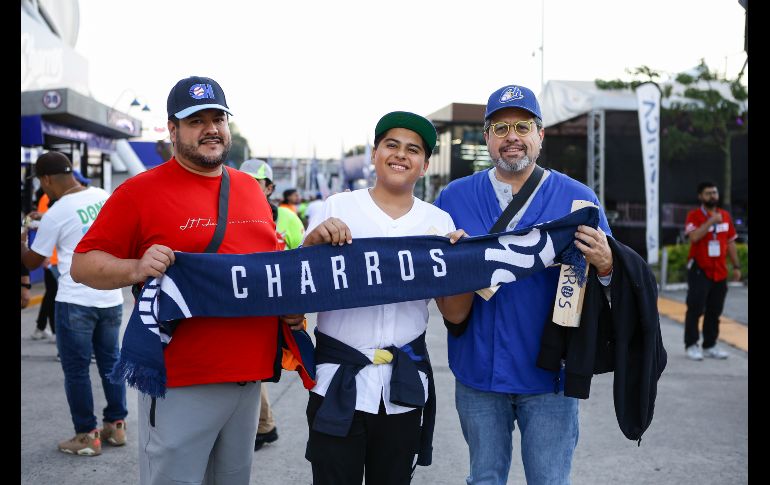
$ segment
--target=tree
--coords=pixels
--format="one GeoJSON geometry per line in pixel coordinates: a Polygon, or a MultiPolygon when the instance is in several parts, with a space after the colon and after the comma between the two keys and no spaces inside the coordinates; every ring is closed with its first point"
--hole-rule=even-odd
{"type": "Polygon", "coordinates": [[[366,147],[365,145],[359,145],[361,144],[357,145],[345,152],[344,156],[347,157],[354,156],[356,155],[365,153],[366,147]]]}
{"type": "Polygon", "coordinates": [[[734,136],[745,133],[748,127],[748,111],[743,111],[741,102],[748,100],[748,90],[741,82],[747,61],[735,79],[729,79],[709,69],[703,58],[699,65],[689,73],[679,73],[674,80],[683,87],[683,91],[674,93],[674,84],[659,85],[660,72],[645,66],[625,70],[636,78],[628,82],[617,80],[606,81],[596,79],[595,84],[600,89],[633,89],[645,82],[654,82],[661,87],[662,97],[670,99],[669,107],[661,109],[661,124],[663,136],[661,140],[661,160],[675,159],[688,150],[696,143],[709,143],[724,156],[724,176],[723,201],[726,207],[731,207],[732,168],[731,151],[731,143],[734,136]],[[729,99],[720,92],[719,87],[727,85],[733,98],[729,99]]]}

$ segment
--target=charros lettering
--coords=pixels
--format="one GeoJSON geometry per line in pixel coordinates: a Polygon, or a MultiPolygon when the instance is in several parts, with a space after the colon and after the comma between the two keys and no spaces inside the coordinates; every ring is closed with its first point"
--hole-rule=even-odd
{"type": "Polygon", "coordinates": [[[560,308],[571,308],[572,305],[569,299],[574,293],[575,287],[578,283],[578,277],[572,266],[567,266],[563,275],[564,279],[559,282],[559,289],[558,293],[561,295],[558,299],[557,303],[560,308]]]}
{"type": "MultiPolygon", "coordinates": [[[[281,274],[281,264],[264,265],[264,280],[267,284],[264,292],[258,295],[265,295],[269,298],[279,298],[283,296],[283,282],[281,274]]],[[[249,296],[249,281],[255,287],[256,278],[249,279],[246,266],[240,265],[234,265],[230,267],[233,296],[238,299],[243,299],[249,296]]],[[[361,268],[366,274],[368,287],[383,284],[382,275],[379,268],[380,257],[378,251],[368,251],[363,254],[363,266],[354,265],[355,268],[361,268]]],[[[329,264],[331,268],[331,275],[335,290],[348,289],[346,258],[342,254],[329,257],[329,264]]],[[[309,260],[301,260],[298,269],[300,273],[299,284],[300,295],[317,293],[314,281],[312,268],[309,260]]],[[[416,274],[411,251],[402,250],[397,252],[397,256],[400,263],[400,276],[402,281],[410,281],[414,279],[416,274]]],[[[434,248],[428,251],[431,260],[437,264],[431,266],[432,276],[436,278],[441,278],[447,276],[447,266],[441,249],[434,248]]],[[[291,270],[298,270],[293,262],[291,270]]]]}

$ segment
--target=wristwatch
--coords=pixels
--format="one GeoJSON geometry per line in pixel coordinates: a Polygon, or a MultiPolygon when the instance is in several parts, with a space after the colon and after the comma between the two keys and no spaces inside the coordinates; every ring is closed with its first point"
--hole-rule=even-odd
{"type": "Polygon", "coordinates": [[[21,283],[21,287],[28,288],[26,289],[31,289],[31,286],[33,286],[29,283],[21,283]]]}

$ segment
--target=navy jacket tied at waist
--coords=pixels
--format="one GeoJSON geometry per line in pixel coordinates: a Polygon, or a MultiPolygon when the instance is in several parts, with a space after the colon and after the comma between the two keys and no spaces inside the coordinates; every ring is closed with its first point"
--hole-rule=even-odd
{"type": "MultiPolygon", "coordinates": [[[[420,447],[417,464],[423,466],[431,465],[432,458],[432,437],[435,424],[436,401],[432,370],[423,334],[402,347],[392,346],[385,348],[393,354],[390,388],[390,401],[395,404],[408,407],[423,408],[423,415],[420,447]],[[428,398],[425,402],[424,390],[418,370],[424,372],[428,379],[428,398]]],[[[356,349],[336,339],[316,330],[316,364],[331,363],[340,365],[330,383],[323,401],[312,424],[312,429],[330,435],[344,437],[348,434],[354,416],[357,392],[355,377],[362,368],[372,363],[370,359],[356,349]]]]}

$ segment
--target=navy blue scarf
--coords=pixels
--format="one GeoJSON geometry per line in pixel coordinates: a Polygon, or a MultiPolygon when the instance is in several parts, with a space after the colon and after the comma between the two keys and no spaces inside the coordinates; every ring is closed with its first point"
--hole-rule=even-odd
{"type": "Polygon", "coordinates": [[[175,262],[161,278],[148,279],[130,317],[123,339],[120,358],[110,377],[115,382],[125,379],[129,385],[153,397],[165,396],[166,380],[163,350],[171,339],[169,322],[190,317],[236,317],[307,313],[417,300],[464,293],[522,279],[555,263],[575,265],[575,273],[584,279],[585,259],[572,241],[578,225],[598,227],[599,213],[595,207],[586,207],[554,221],[503,233],[464,238],[453,245],[443,236],[425,236],[361,238],[343,246],[321,245],[287,251],[246,254],[176,253],[175,262]]]}

